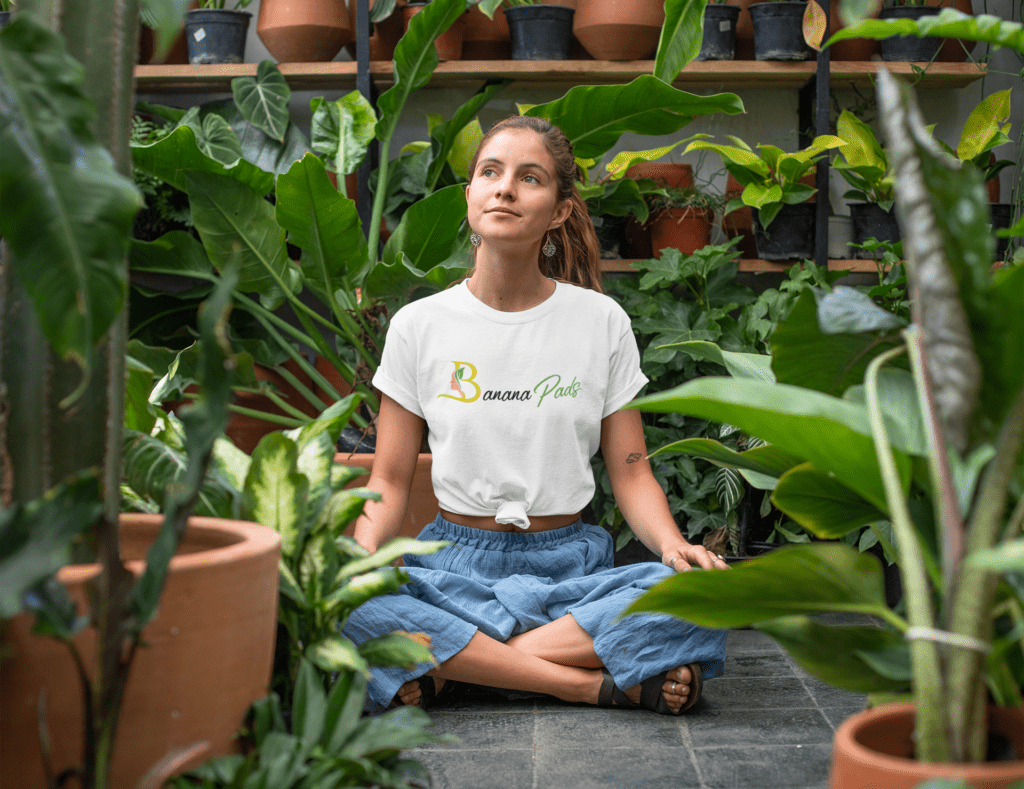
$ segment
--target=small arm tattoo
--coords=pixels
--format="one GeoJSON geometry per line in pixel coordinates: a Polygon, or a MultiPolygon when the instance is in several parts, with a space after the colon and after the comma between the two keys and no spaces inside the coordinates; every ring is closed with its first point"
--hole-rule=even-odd
{"type": "Polygon", "coordinates": [[[626,464],[631,464],[637,462],[643,458],[643,455],[640,453],[631,453],[626,459],[626,464]]]}

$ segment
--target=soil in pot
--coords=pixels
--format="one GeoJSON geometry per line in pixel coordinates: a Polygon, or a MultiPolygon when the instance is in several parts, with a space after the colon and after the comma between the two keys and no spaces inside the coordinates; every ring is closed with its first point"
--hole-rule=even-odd
{"type": "MultiPolygon", "coordinates": [[[[880,41],[880,52],[882,61],[909,62],[927,62],[935,58],[943,43],[943,39],[937,37],[893,36],[880,41]]],[[[882,9],[879,13],[880,20],[899,19],[909,19],[918,20],[926,16],[937,14],[940,9],[926,6],[896,6],[882,9]]]]}
{"type": "Polygon", "coordinates": [[[599,60],[628,61],[650,58],[656,50],[665,18],[663,3],[658,0],[579,0],[577,11],[573,24],[573,33],[590,55],[599,60]]]}
{"type": "Polygon", "coordinates": [[[202,9],[186,12],[185,28],[190,64],[206,64],[243,63],[248,28],[252,17],[252,13],[223,9],[202,9]]]}
{"type": "Polygon", "coordinates": [[[1024,711],[1014,708],[989,708],[990,747],[993,742],[1001,742],[1015,753],[1014,761],[992,761],[976,764],[926,763],[913,760],[914,704],[903,703],[886,705],[861,712],[845,720],[837,729],[833,743],[833,756],[828,789],[846,789],[875,786],[891,789],[912,789],[931,779],[958,778],[965,780],[974,789],[1004,789],[1024,779],[1024,711]]]}
{"type": "MultiPolygon", "coordinates": [[[[876,204],[870,203],[852,203],[850,207],[853,231],[853,243],[862,244],[869,238],[874,238],[880,241],[886,241],[895,242],[900,240],[901,236],[894,209],[885,211],[876,204]]],[[[856,250],[856,257],[860,259],[873,259],[874,255],[863,250],[856,250]]]]}
{"type": "Polygon", "coordinates": [[[791,205],[783,205],[769,227],[765,229],[761,227],[757,209],[753,213],[754,217],[755,237],[758,257],[765,260],[809,259],[814,257],[816,207],[814,203],[802,203],[791,205]]]}
{"type": "Polygon", "coordinates": [[[301,62],[325,62],[333,60],[344,45],[354,40],[353,29],[344,0],[262,0],[257,23],[257,34],[273,57],[282,63],[301,62]]]}
{"type": "Polygon", "coordinates": [[[736,35],[737,24],[741,8],[737,6],[713,3],[706,6],[703,24],[703,38],[700,52],[696,60],[733,60],[735,55],[736,35]]]}
{"type": "Polygon", "coordinates": [[[710,243],[712,214],[705,209],[686,207],[669,207],[658,212],[649,222],[649,229],[651,240],[651,247],[656,257],[661,258],[663,248],[676,248],[685,255],[692,254],[710,243]]]}
{"type": "MultiPolygon", "coordinates": [[[[460,60],[462,56],[462,45],[465,22],[465,14],[463,14],[443,33],[435,39],[435,48],[439,61],[454,60],[460,60]]],[[[409,23],[412,18],[426,7],[426,3],[410,3],[403,7],[402,11],[405,24],[405,30],[408,30],[409,23]]]]}
{"type": "Polygon", "coordinates": [[[781,2],[762,2],[752,4],[749,9],[753,25],[755,56],[756,60],[801,61],[812,58],[813,52],[804,40],[802,22],[807,2],[795,2],[785,0],[781,2]]]}
{"type": "Polygon", "coordinates": [[[569,60],[571,44],[573,37],[573,21],[575,10],[566,6],[552,5],[531,5],[503,9],[510,30],[511,48],[511,57],[515,60],[569,60]]]}

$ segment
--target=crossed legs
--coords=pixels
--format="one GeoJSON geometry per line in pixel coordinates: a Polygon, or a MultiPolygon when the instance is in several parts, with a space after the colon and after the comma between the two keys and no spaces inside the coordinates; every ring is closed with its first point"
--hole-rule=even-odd
{"type": "MultiPolygon", "coordinates": [[[[602,680],[601,662],[595,651],[592,639],[571,615],[566,615],[545,625],[511,638],[503,643],[477,632],[463,649],[427,673],[440,689],[444,680],[455,680],[495,687],[549,694],[568,702],[597,703],[602,680]]],[[[674,712],[687,701],[693,676],[685,665],[669,671],[662,689],[665,700],[674,712]]],[[[430,679],[422,678],[405,683],[396,694],[406,704],[418,704],[421,695],[419,683],[430,679]]],[[[624,691],[633,702],[639,702],[640,689],[638,685],[624,691]]]]}

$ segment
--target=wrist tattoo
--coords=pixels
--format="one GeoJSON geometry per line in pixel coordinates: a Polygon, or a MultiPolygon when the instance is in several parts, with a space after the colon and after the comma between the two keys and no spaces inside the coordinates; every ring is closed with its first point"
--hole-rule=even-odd
{"type": "Polygon", "coordinates": [[[637,462],[643,458],[643,455],[640,453],[631,453],[626,459],[626,463],[631,464],[637,462]]]}

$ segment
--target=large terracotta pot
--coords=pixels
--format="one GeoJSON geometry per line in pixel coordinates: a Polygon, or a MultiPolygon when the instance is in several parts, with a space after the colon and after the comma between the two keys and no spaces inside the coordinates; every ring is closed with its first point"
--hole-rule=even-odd
{"type": "Polygon", "coordinates": [[[661,250],[672,247],[687,255],[692,254],[710,243],[713,214],[705,209],[671,207],[662,210],[650,219],[649,228],[652,249],[656,257],[661,258],[661,250]]]}
{"type": "MultiPolygon", "coordinates": [[[[463,34],[467,15],[462,13],[448,29],[435,39],[435,50],[440,61],[461,60],[462,54],[463,34]]],[[[404,29],[408,30],[410,19],[426,7],[427,3],[420,0],[416,0],[415,4],[411,2],[402,8],[404,19],[404,29]]]]}
{"type": "MultiPolygon", "coordinates": [[[[135,789],[144,773],[171,750],[207,740],[211,748],[180,768],[186,770],[213,757],[237,751],[235,736],[251,703],[267,694],[275,646],[280,538],[276,531],[251,523],[200,517],[191,519],[179,552],[173,559],[157,617],[143,632],[143,645],[136,652],[126,690],[112,766],[112,789],[135,789]]],[[[8,653],[0,675],[0,786],[33,789],[46,785],[35,719],[40,692],[45,691],[54,767],[58,772],[81,763],[82,696],[70,650],[54,640],[31,635],[34,616],[19,615],[5,625],[1,647],[8,653]]],[[[121,516],[123,555],[133,573],[141,574],[145,552],[157,534],[163,516],[133,514],[121,516]]],[[[81,610],[88,606],[85,584],[99,573],[99,565],[70,565],[57,574],[81,610]]],[[[74,641],[92,673],[96,656],[96,634],[91,628],[79,634],[74,641]]]]}
{"type": "Polygon", "coordinates": [[[573,23],[573,32],[588,53],[598,60],[625,61],[644,59],[654,55],[665,19],[663,3],[658,0],[579,0],[573,23]]]}
{"type": "Polygon", "coordinates": [[[636,180],[647,178],[654,180],[659,187],[666,188],[688,188],[693,186],[693,173],[692,166],[688,164],[656,161],[650,162],[640,162],[629,167],[624,177],[636,180]]]}
{"type": "MultiPolygon", "coordinates": [[[[429,522],[433,521],[439,510],[438,502],[433,490],[431,476],[432,454],[421,452],[418,456],[406,511],[398,536],[415,538],[429,522]]],[[[367,470],[367,475],[359,477],[346,487],[355,487],[364,486],[368,481],[374,458],[373,453],[337,453],[334,462],[352,467],[361,467],[367,470]]]]}
{"type": "Polygon", "coordinates": [[[510,32],[505,15],[499,10],[495,12],[493,19],[489,19],[475,4],[468,12],[463,32],[462,58],[466,60],[508,60],[511,56],[510,32]]]}
{"type": "MultiPolygon", "coordinates": [[[[1024,779],[1024,760],[970,764],[920,762],[912,759],[915,704],[903,703],[881,706],[858,713],[844,721],[836,731],[828,789],[867,789],[872,786],[888,789],[912,789],[930,779],[957,778],[964,780],[974,789],[1001,789],[1024,779]]],[[[991,708],[989,712],[989,732],[999,734],[1012,741],[1019,758],[1024,752],[1024,711],[1013,708],[991,708]]]]}
{"type": "Polygon", "coordinates": [[[261,0],[256,32],[270,53],[280,62],[324,62],[333,60],[344,45],[354,40],[353,29],[344,0],[261,0]]]}

